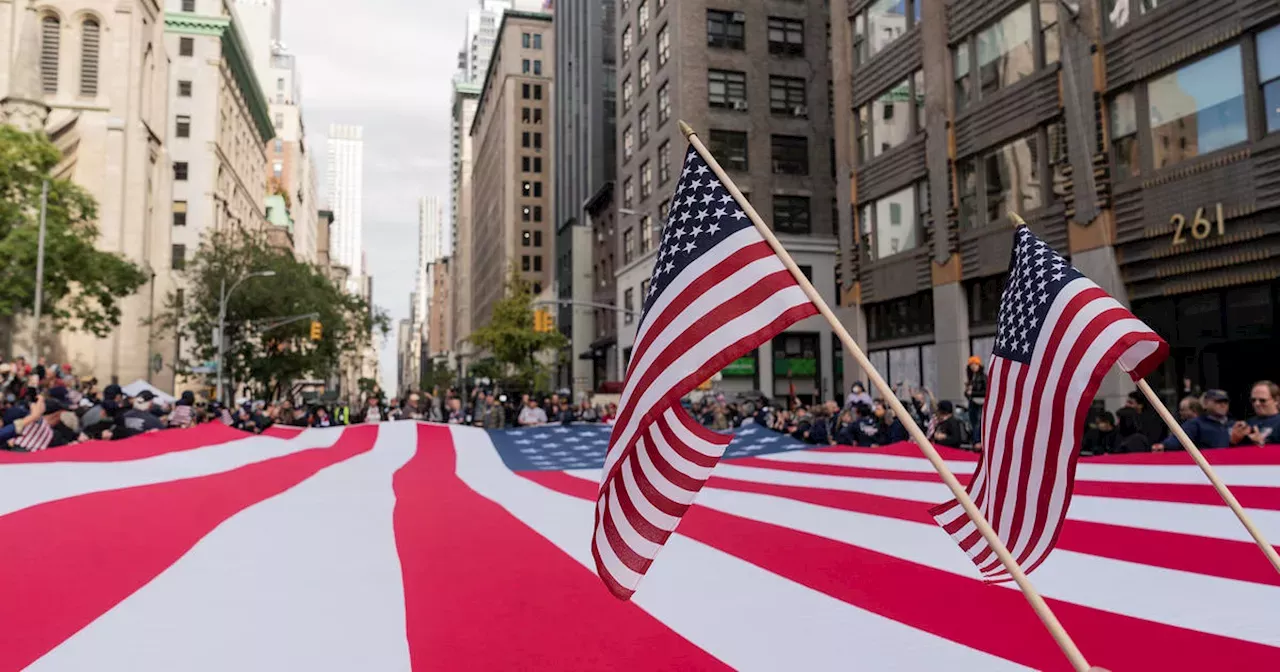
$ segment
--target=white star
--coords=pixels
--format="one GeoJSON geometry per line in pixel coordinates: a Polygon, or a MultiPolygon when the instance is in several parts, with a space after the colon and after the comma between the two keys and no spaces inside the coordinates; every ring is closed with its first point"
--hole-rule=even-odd
{"type": "Polygon", "coordinates": [[[686,229],[682,228],[677,228],[674,234],[674,238],[679,239],[686,235],[687,233],[686,229]]]}
{"type": "Polygon", "coordinates": [[[727,210],[723,208],[719,208],[711,215],[714,217],[719,218],[723,217],[727,215],[727,210]]]}
{"type": "Polygon", "coordinates": [[[718,200],[721,204],[731,202],[734,198],[729,194],[727,193],[718,200]]]}
{"type": "Polygon", "coordinates": [[[1059,281],[1065,277],[1065,274],[1060,271],[1058,271],[1051,276],[1051,279],[1056,282],[1059,281]]]}
{"type": "Polygon", "coordinates": [[[696,180],[690,183],[691,188],[696,191],[702,188],[705,184],[700,180],[696,180]]]}
{"type": "Polygon", "coordinates": [[[680,223],[687,222],[692,216],[690,210],[685,210],[681,212],[679,219],[680,223]]]}
{"type": "MultiPolygon", "coordinates": [[[[664,272],[672,272],[674,268],[674,264],[668,261],[664,269],[664,272]]],[[[599,445],[603,445],[602,441],[599,445]]]]}
{"type": "Polygon", "coordinates": [[[691,240],[687,243],[686,243],[684,251],[687,252],[692,252],[696,247],[695,242],[691,240]]]}
{"type": "Polygon", "coordinates": [[[1047,293],[1043,293],[1039,296],[1038,301],[1039,304],[1045,304],[1047,301],[1048,295],[1047,293]]]}
{"type": "Polygon", "coordinates": [[[720,230],[720,226],[716,223],[712,223],[708,228],[708,234],[713,235],[720,230]]]}
{"type": "Polygon", "coordinates": [[[532,441],[524,439],[522,439],[514,441],[515,444],[520,445],[527,445],[532,443],[532,441]]]}
{"type": "Polygon", "coordinates": [[[538,439],[546,439],[551,438],[549,434],[543,433],[533,434],[533,438],[538,439]]]}
{"type": "Polygon", "coordinates": [[[696,200],[696,195],[690,195],[685,199],[684,204],[685,208],[691,207],[696,200]]]}
{"type": "Polygon", "coordinates": [[[699,165],[695,172],[696,175],[700,176],[706,173],[708,169],[705,165],[699,165]]]}
{"type": "Polygon", "coordinates": [[[699,221],[705,220],[709,215],[708,211],[704,209],[705,210],[701,210],[695,218],[699,221]]]}
{"type": "Polygon", "coordinates": [[[764,437],[758,440],[761,443],[771,443],[777,441],[779,437],[764,437]]]}
{"type": "Polygon", "coordinates": [[[580,442],[578,441],[582,440],[575,436],[570,436],[572,437],[567,437],[566,436],[565,441],[570,442],[580,442]]]}
{"type": "Polygon", "coordinates": [[[696,226],[692,228],[691,233],[695,237],[701,234],[704,231],[700,225],[696,225],[696,226]]]}
{"type": "Polygon", "coordinates": [[[746,217],[745,212],[741,210],[734,211],[733,218],[736,220],[740,220],[746,217]]]}
{"type": "Polygon", "coordinates": [[[704,195],[702,199],[702,204],[709,204],[715,200],[713,193],[709,193],[704,195]]]}

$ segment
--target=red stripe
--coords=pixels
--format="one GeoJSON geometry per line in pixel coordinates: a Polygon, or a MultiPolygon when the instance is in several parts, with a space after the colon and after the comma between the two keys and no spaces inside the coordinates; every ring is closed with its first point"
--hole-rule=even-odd
{"type": "Polygon", "coordinates": [[[414,670],[723,670],[726,666],[635,606],[609,597],[592,573],[534,530],[528,528],[499,505],[477,494],[455,475],[455,449],[448,427],[422,424],[418,429],[418,452],[393,478],[397,500],[394,522],[406,596],[407,639],[414,670]]]}
{"type": "MultiPolygon", "coordinates": [[[[922,458],[922,452],[918,445],[910,441],[906,441],[884,446],[868,448],[840,445],[813,449],[811,452],[860,453],[905,457],[922,458]]],[[[979,457],[975,452],[933,444],[935,448],[946,461],[978,461],[979,457]]]]}
{"type": "Polygon", "coordinates": [[[173,429],[139,435],[124,441],[93,441],[60,447],[37,453],[18,453],[0,450],[0,463],[93,462],[110,462],[135,460],[173,452],[184,451],[251,437],[252,435],[224,426],[220,423],[210,423],[187,429],[173,429]]]}
{"type": "MultiPolygon", "coordinates": [[[[997,450],[1004,456],[996,481],[989,473],[988,478],[991,482],[986,493],[980,493],[984,497],[995,497],[992,501],[985,503],[984,508],[988,511],[987,518],[998,534],[1003,514],[1001,505],[1007,495],[1012,464],[1013,443],[1017,427],[1022,418],[1023,389],[1030,367],[1019,366],[1016,373],[1016,381],[1013,387],[1013,406],[1008,421],[996,423],[999,433],[999,443],[991,447],[993,456],[997,450]]],[[[982,551],[972,559],[976,566],[981,567],[993,556],[995,551],[984,543],[982,551]]]]}
{"type": "MultiPolygon", "coordinates": [[[[1205,457],[1212,465],[1219,466],[1239,465],[1244,466],[1280,466],[1280,444],[1266,446],[1251,446],[1226,449],[1202,450],[1205,457]]],[[[1138,453],[1098,456],[1087,460],[1091,462],[1107,464],[1180,465],[1194,465],[1193,460],[1184,451],[1159,453],[1138,453]]]]}
{"type": "MultiPolygon", "coordinates": [[[[947,639],[1040,670],[1069,670],[1068,663],[1017,590],[993,589],[979,582],[868,549],[696,506],[681,525],[682,534],[850,604],[947,639]],[[963,605],[963,616],[954,609],[938,608],[938,596],[945,596],[948,604],[963,605]]],[[[1267,669],[1280,664],[1280,649],[1166,625],[1049,598],[1051,606],[1073,638],[1092,659],[1117,670],[1232,669],[1267,669]]],[[[591,500],[594,488],[589,482],[556,472],[529,472],[522,475],[550,489],[591,500]]]]}
{"type": "Polygon", "coordinates": [[[333,447],[312,449],[212,475],[84,495],[45,503],[0,517],[0,556],[8,569],[0,577],[0,670],[20,669],[39,658],[166,570],[216,527],[244,509],[292,488],[322,469],[372,449],[377,430],[348,430],[333,447]]]}
{"type": "Polygon", "coordinates": [[[260,433],[264,435],[279,438],[289,439],[297,436],[303,432],[305,428],[299,427],[276,424],[266,428],[260,433]]]}

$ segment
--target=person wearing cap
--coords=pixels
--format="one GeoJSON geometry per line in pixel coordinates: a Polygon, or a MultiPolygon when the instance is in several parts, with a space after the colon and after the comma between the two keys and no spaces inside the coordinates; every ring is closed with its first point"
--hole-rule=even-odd
{"type": "MultiPolygon", "coordinates": [[[[1204,449],[1229,447],[1232,442],[1232,422],[1229,416],[1229,397],[1225,391],[1218,389],[1212,389],[1205,392],[1201,401],[1204,410],[1202,414],[1183,423],[1181,427],[1197,448],[1204,449]]],[[[1182,450],[1181,444],[1175,435],[1170,435],[1160,442],[1153,445],[1152,450],[1158,452],[1169,450],[1182,450]]]]}
{"type": "Polygon", "coordinates": [[[929,437],[934,443],[953,448],[959,448],[962,441],[962,429],[960,421],[954,417],[954,406],[951,401],[945,399],[938,402],[936,422],[934,426],[933,434],[929,437]]]}
{"type": "Polygon", "coordinates": [[[152,406],[155,395],[148,390],[143,390],[133,401],[132,408],[117,416],[115,426],[111,432],[111,439],[124,439],[140,434],[163,429],[163,424],[152,412],[152,406]]]}
{"type": "Polygon", "coordinates": [[[102,400],[91,407],[80,417],[80,425],[84,433],[91,438],[110,438],[110,430],[116,423],[116,418],[121,412],[121,403],[123,399],[123,393],[121,387],[116,384],[110,384],[104,390],[102,400]]]}
{"type": "Polygon", "coordinates": [[[48,446],[49,448],[53,448],[76,443],[89,438],[61,421],[63,414],[68,408],[60,399],[50,396],[44,400],[43,420],[45,424],[53,430],[53,437],[48,446]]]}
{"type": "Polygon", "coordinates": [[[981,357],[974,355],[968,359],[966,371],[967,381],[965,387],[965,395],[968,402],[967,410],[975,450],[981,450],[981,430],[982,414],[988,383],[981,357]]]}
{"type": "Polygon", "coordinates": [[[1251,388],[1250,402],[1255,415],[1246,421],[1236,423],[1232,431],[1232,445],[1266,445],[1270,443],[1280,443],[1280,386],[1269,380],[1261,380],[1251,388]]]}

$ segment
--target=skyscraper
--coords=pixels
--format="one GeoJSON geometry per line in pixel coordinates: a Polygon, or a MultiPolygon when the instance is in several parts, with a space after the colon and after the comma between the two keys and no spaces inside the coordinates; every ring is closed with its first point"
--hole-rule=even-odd
{"type": "Polygon", "coordinates": [[[332,256],[336,263],[348,267],[352,279],[364,274],[362,234],[363,149],[362,126],[332,124],[329,129],[328,145],[327,195],[330,207],[334,214],[334,221],[331,244],[332,256]]]}

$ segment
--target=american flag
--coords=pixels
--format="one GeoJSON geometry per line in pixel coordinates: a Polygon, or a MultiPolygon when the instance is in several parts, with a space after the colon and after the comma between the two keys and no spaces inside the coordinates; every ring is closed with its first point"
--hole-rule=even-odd
{"type": "Polygon", "coordinates": [[[54,430],[41,418],[26,428],[20,436],[15,440],[14,445],[30,452],[42,451],[48,449],[54,437],[54,430]]]}
{"type": "Polygon", "coordinates": [[[186,427],[191,423],[192,417],[192,408],[190,405],[180,404],[175,406],[170,415],[169,421],[170,427],[186,427]]]}
{"type": "MultiPolygon", "coordinates": [[[[995,346],[988,369],[988,392],[982,418],[983,451],[977,475],[968,486],[969,494],[1013,556],[1027,572],[1035,570],[1054,548],[1071,500],[1083,424],[1102,379],[1116,363],[1136,381],[1153,371],[1167,356],[1168,346],[1158,335],[1025,227],[1016,230],[1009,275],[1001,300],[995,346]]],[[[988,582],[1008,581],[1012,578],[955,499],[931,510],[936,520],[956,541],[988,582]]]]}
{"type": "Polygon", "coordinates": [[[600,577],[615,596],[628,600],[732,438],[709,430],[694,421],[680,404],[681,397],[729,364],[798,321],[818,312],[778,257],[695,148],[690,145],[662,234],[637,331],[598,494],[592,548],[600,577]]]}
{"type": "MultiPolygon", "coordinates": [[[[487,432],[479,428],[402,421],[318,429],[275,427],[255,436],[214,423],[32,453],[0,452],[0,582],[0,670],[165,672],[414,670],[631,671],[670,670],[942,670],[964,672],[1066,669],[1061,652],[1015,588],[986,586],[926,511],[948,491],[913,444],[868,448],[804,446],[762,427],[743,427],[634,597],[623,602],[601,589],[585,525],[595,511],[606,429],[551,426],[487,432]]],[[[1280,631],[1274,626],[1280,579],[1200,472],[1181,452],[1083,458],[1058,550],[1038,572],[1036,584],[1092,661],[1115,670],[1280,670],[1280,631]]],[[[1270,538],[1280,537],[1280,445],[1205,452],[1270,538]]],[[[972,475],[978,456],[942,447],[941,453],[961,480],[972,475]]]]}

